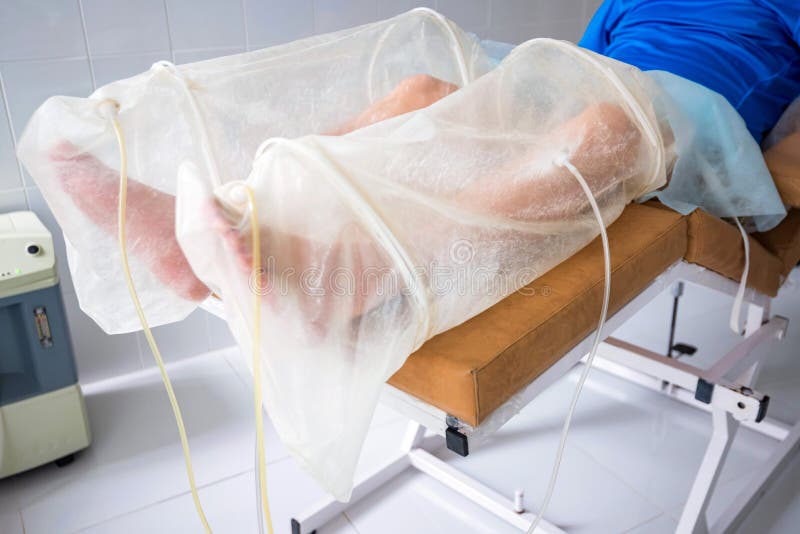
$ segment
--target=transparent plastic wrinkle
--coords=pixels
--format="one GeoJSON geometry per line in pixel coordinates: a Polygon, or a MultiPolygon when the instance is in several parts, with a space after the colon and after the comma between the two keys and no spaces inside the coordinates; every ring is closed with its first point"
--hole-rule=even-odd
{"type": "MultiPolygon", "coordinates": [[[[552,49],[549,42],[533,42],[495,69],[456,93],[423,110],[384,121],[340,137],[315,135],[269,142],[256,159],[247,183],[257,196],[263,217],[260,223],[268,257],[275,257],[274,273],[315,269],[326,273],[335,268],[356,275],[352,292],[313,297],[291,281],[286,292],[269,292],[263,299],[266,405],[284,442],[336,497],[347,498],[357,455],[381,386],[425,340],[476,315],[564,260],[597,236],[597,228],[579,193],[574,193],[573,208],[560,212],[548,203],[509,213],[487,210],[488,197],[471,205],[462,200],[480,181],[496,184],[485,195],[501,199],[513,183],[559,177],[563,191],[574,191],[573,177],[558,172],[551,161],[562,150],[575,150],[575,138],[552,147],[552,131],[588,106],[611,102],[626,110],[629,104],[608,81],[578,55],[552,49]],[[593,86],[568,97],[531,95],[528,87],[562,87],[568,78],[593,86]],[[373,292],[357,277],[369,268],[391,275],[391,286],[384,295],[373,292]],[[343,443],[352,443],[346,452],[337,453],[343,443]],[[409,261],[421,274],[408,271],[409,261]]],[[[249,338],[251,277],[232,262],[221,239],[209,254],[209,229],[193,219],[180,241],[198,276],[218,286],[230,313],[235,336],[246,345],[249,338]],[[206,261],[210,254],[226,258],[206,261]]],[[[639,153],[603,191],[596,191],[607,223],[613,221],[631,199],[664,182],[664,171],[649,173],[655,149],[642,142],[639,153]]],[[[199,185],[204,180],[187,169],[180,182],[181,213],[195,213],[206,199],[199,185]]],[[[230,187],[217,195],[230,206],[236,205],[230,187]]]]}
{"type": "MultiPolygon", "coordinates": [[[[222,181],[241,180],[249,174],[257,147],[268,137],[289,137],[334,131],[409,76],[423,72],[460,85],[486,72],[491,65],[476,42],[467,38],[459,29],[431,11],[418,10],[386,21],[257,51],[178,67],[178,75],[157,66],[139,75],[101,87],[89,98],[51,97],[33,115],[20,142],[19,155],[75,248],[72,257],[83,256],[82,270],[71,270],[82,308],[108,333],[128,332],[139,328],[126,291],[115,249],[115,236],[90,221],[63,191],[57,168],[49,154],[61,141],[69,141],[76,155],[89,154],[117,173],[119,165],[118,148],[109,122],[97,109],[103,98],[120,102],[119,120],[126,134],[131,179],[172,195],[176,194],[176,179],[180,165],[191,160],[208,177],[200,131],[205,129],[210,138],[210,152],[222,173],[222,181]],[[188,100],[181,76],[188,80],[205,123],[200,125],[188,100]],[[468,80],[463,79],[460,59],[463,55],[468,80]]],[[[197,304],[172,295],[165,285],[134,257],[133,274],[149,319],[154,326],[183,319],[197,304]]]]}
{"type": "MultiPolygon", "coordinates": [[[[120,103],[119,119],[128,139],[130,179],[175,196],[177,239],[196,276],[223,299],[228,323],[245,355],[250,351],[254,291],[260,294],[264,401],[278,435],[297,460],[336,498],[349,499],[357,459],[383,383],[428,339],[467,320],[520,289],[589,243],[600,231],[574,177],[554,161],[571,155],[592,186],[606,224],[613,222],[628,202],[665,184],[661,131],[640,72],[562,42],[542,38],[520,46],[495,67],[476,40],[430,10],[416,10],[382,22],[255,52],[172,69],[162,66],[99,89],[90,99],[51,98],[36,112],[20,143],[20,157],[37,182],[71,244],[70,263],[81,305],[107,332],[123,332],[139,328],[122,281],[114,236],[86,216],[73,198],[63,193],[59,171],[49,154],[64,139],[118,173],[118,159],[111,129],[96,111],[98,100],[111,97],[120,103]],[[329,135],[409,77],[423,72],[463,87],[429,107],[338,136],[329,135]],[[249,243],[248,214],[235,189],[242,180],[254,191],[259,209],[265,273],[250,273],[231,242],[249,243]],[[610,110],[630,127],[623,141],[601,122],[574,122],[600,109],[610,110]],[[217,201],[236,219],[230,232],[219,233],[209,213],[217,201]],[[581,164],[587,142],[598,165],[581,164]],[[218,183],[209,161],[219,169],[218,183]]],[[[199,305],[181,298],[149,271],[155,267],[136,259],[136,241],[132,239],[132,270],[148,318],[154,325],[179,320],[199,305]]]]}

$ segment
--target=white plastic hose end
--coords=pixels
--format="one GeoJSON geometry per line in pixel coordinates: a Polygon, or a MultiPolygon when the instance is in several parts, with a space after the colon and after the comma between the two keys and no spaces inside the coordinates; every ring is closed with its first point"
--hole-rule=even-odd
{"type": "Polygon", "coordinates": [[[116,119],[118,115],[120,108],[120,104],[114,99],[107,98],[98,102],[97,106],[97,110],[103,118],[110,121],[116,119]]]}
{"type": "Polygon", "coordinates": [[[569,153],[566,149],[562,149],[554,156],[553,161],[554,165],[561,167],[566,167],[566,164],[569,160],[569,153]]]}

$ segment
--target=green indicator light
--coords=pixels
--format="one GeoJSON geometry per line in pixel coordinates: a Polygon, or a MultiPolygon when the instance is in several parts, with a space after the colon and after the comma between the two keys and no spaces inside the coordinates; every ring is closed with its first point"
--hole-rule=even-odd
{"type": "Polygon", "coordinates": [[[22,274],[22,269],[18,268],[15,269],[15,274],[22,274]]]}

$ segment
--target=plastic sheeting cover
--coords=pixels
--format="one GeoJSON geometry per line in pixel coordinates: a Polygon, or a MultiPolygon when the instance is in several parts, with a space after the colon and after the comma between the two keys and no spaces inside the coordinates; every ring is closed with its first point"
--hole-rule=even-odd
{"type": "MultiPolygon", "coordinates": [[[[382,385],[425,340],[467,320],[533,280],[590,242],[599,233],[592,212],[572,174],[553,162],[568,156],[587,178],[609,225],[630,201],[665,184],[664,148],[659,124],[639,70],[555,40],[541,39],[522,44],[496,67],[477,41],[431,10],[415,10],[389,20],[259,51],[178,67],[156,65],[146,73],[99,88],[89,99],[52,97],[35,113],[20,143],[19,155],[42,191],[72,247],[69,259],[81,307],[109,333],[139,329],[127,296],[114,235],[87,214],[87,207],[63,190],[63,171],[50,155],[67,140],[78,158],[88,156],[118,170],[117,146],[109,123],[97,112],[98,102],[111,97],[120,104],[119,119],[127,137],[130,179],[177,197],[176,228],[178,241],[196,275],[224,300],[229,323],[239,344],[249,353],[253,290],[262,294],[262,365],[266,407],[279,436],[298,461],[336,498],[348,499],[358,455],[382,385]],[[410,76],[424,73],[463,87],[431,106],[339,136],[328,135],[410,76]],[[241,239],[247,241],[248,215],[235,188],[244,181],[257,196],[266,272],[251,274],[208,214],[216,200],[237,220],[241,239]],[[623,139],[609,133],[605,124],[586,124],[565,134],[564,124],[592,109],[614,110],[629,127],[623,139]],[[599,133],[607,136],[605,144],[590,142],[599,133]]],[[[200,304],[164,281],[142,251],[153,242],[131,240],[132,270],[148,318],[154,325],[180,320],[200,304]]]]}

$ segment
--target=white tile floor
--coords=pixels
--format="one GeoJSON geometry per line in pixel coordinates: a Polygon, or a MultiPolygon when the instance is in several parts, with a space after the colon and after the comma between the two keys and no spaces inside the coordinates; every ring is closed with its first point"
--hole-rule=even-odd
{"type": "MultiPolygon", "coordinates": [[[[65,469],[48,466],[0,481],[0,534],[54,534],[80,532],[101,534],[200,532],[185,478],[181,454],[169,406],[156,371],[150,370],[84,386],[95,442],[65,469]]],[[[706,415],[595,370],[581,399],[548,519],[572,532],[672,533],[709,434],[706,415]]],[[[203,355],[173,364],[170,369],[186,420],[202,501],[215,532],[243,534],[256,532],[249,377],[235,348],[203,355]]],[[[577,375],[575,369],[498,432],[490,441],[463,459],[443,449],[438,456],[509,496],[520,487],[532,503],[541,499],[552,462],[558,434],[577,375]]],[[[509,533],[515,530],[422,474],[406,473],[320,530],[319,534],[466,533],[509,533]]],[[[289,518],[323,495],[311,479],[298,468],[269,427],[266,436],[269,488],[276,532],[288,533],[289,518]]],[[[678,340],[699,345],[699,361],[736,340],[725,328],[728,300],[691,288],[684,299],[678,330],[678,340]],[[693,303],[719,309],[720,318],[700,314],[693,303]]],[[[800,331],[791,324],[788,339],[772,346],[774,356],[762,375],[759,389],[773,396],[772,415],[792,423],[800,413],[800,331]]],[[[800,462],[794,461],[742,527],[741,532],[797,532],[800,521],[800,462]]],[[[742,429],[710,510],[711,516],[743,486],[774,447],[772,440],[742,429]]],[[[670,300],[665,294],[617,333],[656,350],[665,343],[670,300]]],[[[403,434],[405,420],[385,407],[378,409],[359,469],[376,465],[403,434]]],[[[800,291],[795,283],[775,301],[773,311],[800,323],[800,291]]]]}

